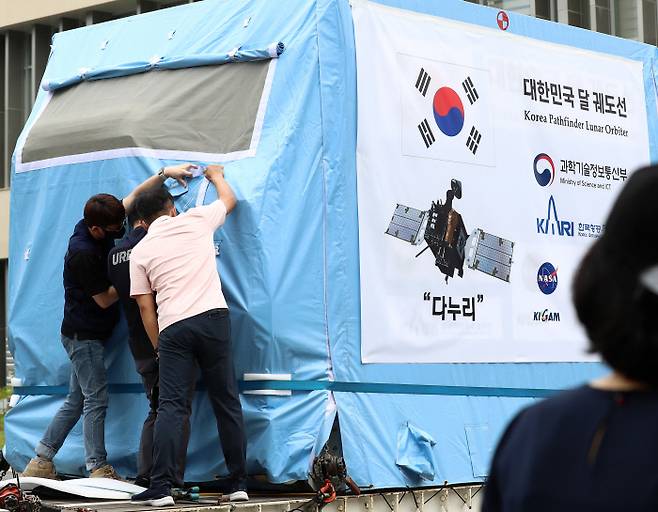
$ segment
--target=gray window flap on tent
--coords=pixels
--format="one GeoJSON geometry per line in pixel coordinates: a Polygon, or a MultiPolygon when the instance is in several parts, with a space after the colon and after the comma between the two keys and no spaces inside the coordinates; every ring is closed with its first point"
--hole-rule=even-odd
{"type": "Polygon", "coordinates": [[[69,88],[56,91],[28,134],[22,153],[22,163],[37,162],[54,158],[125,148],[141,148],[215,154],[225,154],[250,149],[252,139],[271,61],[257,61],[151,72],[111,79],[83,82],[69,88]]]}

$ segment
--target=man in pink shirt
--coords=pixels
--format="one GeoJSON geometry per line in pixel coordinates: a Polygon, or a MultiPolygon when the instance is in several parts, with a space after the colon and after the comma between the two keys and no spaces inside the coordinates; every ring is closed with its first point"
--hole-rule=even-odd
{"type": "Polygon", "coordinates": [[[229,315],[216,265],[213,233],[221,226],[236,203],[233,191],[225,180],[222,166],[214,165],[205,169],[205,176],[217,189],[218,199],[211,204],[195,208],[177,216],[171,195],[164,189],[146,192],[137,198],[135,208],[148,226],[148,233],[132,251],[130,257],[131,296],[137,301],[146,332],[159,355],[160,367],[160,390],[158,414],[155,426],[153,464],[149,490],[133,496],[132,501],[157,506],[172,506],[171,487],[176,481],[176,463],[186,415],[189,391],[194,384],[195,364],[200,368],[217,421],[218,430],[232,486],[229,496],[230,501],[246,501],[246,445],[241,407],[233,365],[229,315]]]}

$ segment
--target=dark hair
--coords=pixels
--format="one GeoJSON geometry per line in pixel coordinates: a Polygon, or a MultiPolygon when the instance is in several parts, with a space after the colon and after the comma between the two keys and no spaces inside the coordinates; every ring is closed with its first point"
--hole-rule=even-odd
{"type": "Polygon", "coordinates": [[[615,202],[606,222],[604,234],[595,242],[580,264],[573,285],[573,298],[578,317],[585,328],[591,343],[590,350],[599,353],[612,368],[628,378],[639,381],[658,388],[658,323],[655,319],[658,308],[658,296],[647,288],[641,281],[641,276],[644,271],[658,263],[658,239],[653,232],[655,220],[658,216],[658,165],[636,171],[628,180],[615,202]]]}
{"type": "Polygon", "coordinates": [[[174,202],[173,198],[166,188],[162,187],[158,187],[144,192],[138,195],[135,200],[133,207],[136,216],[149,224],[159,217],[165,214],[173,206],[174,202]]]}
{"type": "Polygon", "coordinates": [[[103,228],[123,224],[125,216],[125,210],[122,202],[112,195],[108,194],[98,194],[91,197],[86,203],[84,209],[84,218],[85,224],[89,227],[97,226],[103,228]]]}
{"type": "Polygon", "coordinates": [[[138,212],[133,203],[133,205],[127,210],[126,215],[128,226],[132,228],[135,224],[137,222],[141,220],[143,220],[142,219],[138,212]]]}

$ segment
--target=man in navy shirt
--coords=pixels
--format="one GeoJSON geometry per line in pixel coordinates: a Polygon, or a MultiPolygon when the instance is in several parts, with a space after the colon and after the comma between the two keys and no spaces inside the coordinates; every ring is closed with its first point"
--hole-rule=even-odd
{"type": "MultiPolygon", "coordinates": [[[[129,261],[131,251],[147,234],[147,226],[133,207],[127,214],[128,225],[132,227],[130,233],[111,250],[108,257],[108,275],[110,281],[117,291],[127,322],[129,334],[129,346],[135,361],[137,371],[141,376],[150,408],[142,429],[138,459],[138,474],[134,484],[149,487],[151,470],[153,463],[153,435],[158,406],[159,386],[159,367],[156,353],[145,330],[137,303],[130,296],[130,282],[129,261]]],[[[183,487],[186,453],[190,431],[189,416],[183,425],[183,439],[181,451],[178,455],[177,487],[183,487]]],[[[193,390],[189,403],[190,408],[193,395],[193,390]]]]}
{"type": "Polygon", "coordinates": [[[109,194],[96,194],[85,203],[83,219],[78,222],[70,239],[64,262],[63,276],[65,295],[64,313],[61,328],[62,343],[71,361],[69,392],[64,403],[53,419],[36,448],[36,457],[30,461],[24,471],[23,476],[57,478],[52,460],[79,419],[83,416],[83,432],[87,469],[92,477],[119,478],[112,466],[108,464],[104,436],[105,418],[108,400],[108,388],[104,360],[104,343],[111,335],[119,315],[116,303],[119,296],[107,277],[107,258],[116,238],[122,238],[125,209],[130,209],[135,197],[144,191],[159,186],[169,177],[176,179],[184,184],[184,177],[192,175],[189,163],[162,169],[140,185],[122,201],[109,194]]]}

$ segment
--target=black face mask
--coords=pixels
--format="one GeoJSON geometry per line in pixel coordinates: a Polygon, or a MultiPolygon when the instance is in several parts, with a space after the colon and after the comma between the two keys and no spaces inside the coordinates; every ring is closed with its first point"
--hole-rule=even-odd
{"type": "Polygon", "coordinates": [[[119,230],[115,231],[111,231],[106,229],[103,230],[105,234],[106,239],[114,239],[114,240],[122,238],[125,234],[125,228],[123,225],[119,230]]]}

